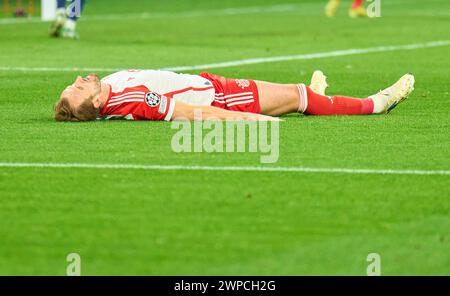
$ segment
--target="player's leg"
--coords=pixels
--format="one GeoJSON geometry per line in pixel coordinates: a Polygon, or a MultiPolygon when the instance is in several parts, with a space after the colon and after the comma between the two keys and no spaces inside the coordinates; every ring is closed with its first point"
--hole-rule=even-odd
{"type": "Polygon", "coordinates": [[[374,101],[370,98],[356,98],[345,96],[326,96],[315,92],[309,87],[300,83],[299,88],[301,106],[299,111],[307,115],[366,115],[374,113],[374,101]]]}
{"type": "Polygon", "coordinates": [[[66,20],[66,9],[65,4],[66,6],[66,0],[56,0],[57,4],[56,16],[55,20],[52,24],[50,30],[50,35],[54,37],[60,37],[62,29],[66,20]]]}
{"type": "Polygon", "coordinates": [[[329,0],[325,8],[325,14],[329,17],[334,17],[336,14],[341,1],[342,0],[329,0]]]}
{"type": "MultiPolygon", "coordinates": [[[[407,97],[413,89],[414,83],[414,77],[408,73],[396,83],[390,87],[368,98],[361,99],[344,96],[329,96],[313,91],[313,89],[320,89],[324,90],[326,86],[318,86],[313,82],[310,87],[303,84],[280,84],[257,81],[255,81],[258,88],[259,102],[262,114],[276,116],[296,112],[303,113],[309,115],[360,115],[382,113],[386,113],[393,109],[396,105],[407,97]]],[[[322,82],[326,83],[324,78],[322,82]]]]}
{"type": "Polygon", "coordinates": [[[261,109],[261,113],[266,115],[277,116],[296,112],[303,113],[310,115],[355,115],[372,114],[374,107],[372,99],[359,99],[341,96],[328,97],[315,92],[309,87],[302,84],[298,85],[294,84],[278,84],[259,81],[255,81],[258,88],[259,97],[259,101],[261,109]]]}
{"type": "Polygon", "coordinates": [[[363,0],[353,0],[352,7],[353,8],[358,8],[362,6],[363,2],[363,0]]]}
{"type": "MultiPolygon", "coordinates": [[[[314,111],[314,109],[321,109],[324,103],[326,108],[331,108],[327,105],[330,103],[335,104],[334,109],[338,110],[343,107],[338,105],[340,104],[346,105],[350,108],[361,108],[366,111],[368,110],[370,105],[373,105],[371,114],[377,114],[388,113],[399,103],[407,98],[414,89],[415,77],[411,74],[407,74],[403,76],[395,83],[391,86],[365,99],[356,99],[362,103],[359,107],[352,98],[337,96],[331,97],[325,96],[325,91],[328,86],[325,75],[320,71],[315,71],[312,77],[311,83],[309,91],[316,94],[311,96],[311,103],[308,109],[304,112],[308,114],[324,115],[315,113],[322,113],[324,110],[314,111]],[[317,94],[323,96],[320,100],[317,100],[317,94]],[[325,101],[323,97],[328,98],[329,99],[325,101]],[[372,104],[369,103],[371,99],[372,104]],[[316,106],[311,105],[311,104],[315,104],[316,106]]],[[[357,115],[361,113],[353,113],[357,115]]]]}
{"type": "Polygon", "coordinates": [[[62,37],[66,38],[77,39],[78,35],[76,31],[76,24],[79,17],[84,7],[85,1],[86,0],[71,0],[71,3],[68,8],[68,17],[65,22],[64,25],[62,32],[62,37]]]}
{"type": "Polygon", "coordinates": [[[258,90],[259,102],[261,109],[261,113],[266,115],[277,116],[295,112],[297,112],[299,105],[299,95],[297,87],[295,84],[281,84],[273,83],[262,81],[255,81],[258,90]]]}
{"type": "Polygon", "coordinates": [[[349,10],[349,16],[353,18],[360,17],[365,17],[367,16],[367,12],[363,5],[363,0],[354,0],[349,10]]]}

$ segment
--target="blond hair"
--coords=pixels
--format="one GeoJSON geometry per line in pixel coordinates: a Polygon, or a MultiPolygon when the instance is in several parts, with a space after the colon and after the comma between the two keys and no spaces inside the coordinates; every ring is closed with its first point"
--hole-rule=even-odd
{"type": "Polygon", "coordinates": [[[54,110],[54,117],[56,121],[69,121],[74,122],[95,120],[99,116],[100,110],[99,108],[95,108],[92,102],[93,97],[91,96],[82,102],[78,107],[74,108],[70,105],[68,98],[64,97],[59,100],[55,105],[54,110]]]}

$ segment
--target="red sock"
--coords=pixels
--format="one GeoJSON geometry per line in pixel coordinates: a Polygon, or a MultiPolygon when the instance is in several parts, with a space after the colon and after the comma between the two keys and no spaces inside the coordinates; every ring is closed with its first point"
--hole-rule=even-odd
{"type": "Polygon", "coordinates": [[[363,2],[363,0],[354,0],[352,6],[353,9],[357,8],[361,6],[363,2]]]}
{"type": "Polygon", "coordinates": [[[374,106],[373,100],[369,98],[365,99],[359,99],[341,96],[334,96],[330,97],[321,95],[314,92],[307,86],[301,84],[299,85],[300,99],[300,105],[299,112],[309,115],[358,115],[373,114],[374,106]]]}

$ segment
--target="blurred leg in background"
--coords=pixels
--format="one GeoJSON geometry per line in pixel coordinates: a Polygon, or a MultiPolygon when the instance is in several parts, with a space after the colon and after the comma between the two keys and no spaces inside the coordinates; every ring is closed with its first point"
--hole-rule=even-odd
{"type": "MultiPolygon", "coordinates": [[[[360,17],[366,17],[367,13],[365,9],[363,4],[364,0],[354,0],[349,10],[349,16],[353,18],[360,17]]],[[[336,15],[341,2],[341,0],[329,0],[326,6],[325,10],[325,14],[329,17],[333,17],[336,15]]]]}
{"type": "Polygon", "coordinates": [[[3,0],[2,3],[2,9],[3,15],[8,16],[10,12],[10,5],[9,0],[3,0]]]}
{"type": "Polygon", "coordinates": [[[365,7],[364,9],[363,0],[354,0],[352,5],[350,9],[349,10],[349,16],[353,18],[362,17],[367,17],[367,13],[365,7]]]}
{"type": "Polygon", "coordinates": [[[76,25],[77,21],[80,16],[85,4],[85,0],[68,0],[70,1],[62,0],[57,0],[57,7],[56,18],[51,27],[50,31],[50,35],[54,37],[60,37],[72,39],[78,39],[78,35],[76,31],[76,25]],[[65,4],[69,4],[67,8],[65,4]]]}
{"type": "Polygon", "coordinates": [[[341,1],[342,0],[329,0],[325,8],[325,14],[329,17],[334,17],[337,13],[337,11],[340,5],[341,1]]]}

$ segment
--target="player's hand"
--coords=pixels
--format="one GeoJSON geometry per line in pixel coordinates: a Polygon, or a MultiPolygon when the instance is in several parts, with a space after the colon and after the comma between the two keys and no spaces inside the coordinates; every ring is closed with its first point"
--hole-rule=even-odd
{"type": "Polygon", "coordinates": [[[240,119],[239,118],[236,120],[242,120],[259,121],[282,121],[280,118],[276,117],[269,116],[260,114],[248,113],[242,113],[246,115],[244,116],[240,119]]]}

